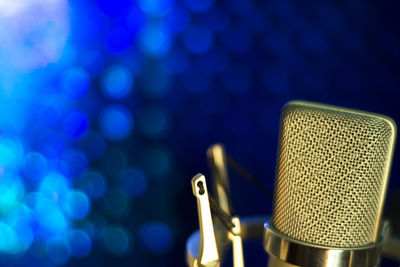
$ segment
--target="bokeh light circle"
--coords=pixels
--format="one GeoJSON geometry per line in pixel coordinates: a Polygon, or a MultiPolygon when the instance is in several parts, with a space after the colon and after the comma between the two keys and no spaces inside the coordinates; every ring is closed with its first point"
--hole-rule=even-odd
{"type": "Polygon", "coordinates": [[[90,78],[88,74],[81,68],[77,67],[73,67],[65,71],[62,76],[61,81],[61,87],[63,92],[71,98],[73,99],[77,99],[83,97],[88,91],[90,87],[90,78]]]}
{"type": "Polygon", "coordinates": [[[88,256],[90,252],[92,247],[92,243],[91,239],[87,233],[85,231],[77,229],[73,229],[69,231],[68,236],[68,240],[70,244],[71,250],[71,254],[76,257],[81,258],[88,256]]]}
{"type": "Polygon", "coordinates": [[[92,199],[97,199],[101,198],[104,194],[107,188],[107,183],[105,178],[101,173],[94,171],[89,171],[85,173],[85,174],[77,183],[77,187],[81,190],[92,199]]]}
{"type": "Polygon", "coordinates": [[[44,176],[47,170],[48,166],[47,159],[41,154],[37,152],[30,152],[26,154],[25,155],[23,163],[23,172],[25,177],[32,180],[37,180],[43,177],[44,176]]]}
{"type": "Polygon", "coordinates": [[[140,112],[137,117],[137,127],[140,132],[144,135],[150,137],[159,137],[165,134],[169,127],[169,118],[165,110],[160,107],[153,107],[149,106],[144,108],[140,112]]]}
{"type": "Polygon", "coordinates": [[[104,153],[106,149],[106,143],[103,137],[98,133],[94,131],[91,131],[86,134],[80,141],[80,147],[88,158],[90,160],[95,160],[100,158],[104,153]]]}
{"type": "Polygon", "coordinates": [[[172,8],[174,4],[175,0],[138,0],[138,4],[139,6],[147,15],[152,16],[158,17],[166,15],[172,8]]]}
{"type": "Polygon", "coordinates": [[[214,3],[214,0],[184,0],[184,1],[187,6],[191,11],[201,13],[209,10],[213,7],[214,3]]]}
{"type": "Polygon", "coordinates": [[[117,217],[122,215],[126,213],[127,212],[128,204],[128,200],[127,196],[123,191],[118,188],[114,187],[110,187],[107,191],[102,201],[105,212],[110,215],[117,217]]]}
{"type": "Polygon", "coordinates": [[[130,133],[134,125],[134,122],[131,114],[129,110],[124,107],[120,105],[111,105],[102,110],[100,117],[100,126],[102,134],[110,141],[119,141],[127,137],[130,133]]]}
{"type": "Polygon", "coordinates": [[[153,57],[160,57],[166,55],[170,49],[171,45],[171,37],[169,33],[162,26],[156,25],[149,25],[141,32],[140,37],[139,43],[141,50],[146,54],[153,57]]]}
{"type": "Polygon", "coordinates": [[[71,191],[67,193],[66,200],[64,203],[63,208],[65,212],[71,219],[75,220],[79,220],[85,218],[88,214],[90,210],[90,202],[87,196],[83,192],[77,191],[71,191]]]}
{"type": "Polygon", "coordinates": [[[89,126],[89,120],[88,118],[82,111],[78,110],[72,110],[65,115],[62,122],[62,126],[64,134],[69,138],[73,140],[74,140],[78,139],[82,137],[87,133],[89,126]]]}
{"type": "Polygon", "coordinates": [[[127,253],[131,246],[132,239],[131,241],[130,233],[124,228],[122,227],[111,226],[113,227],[108,227],[104,229],[102,234],[103,236],[103,243],[106,249],[111,253],[117,255],[121,255],[127,253]]]}
{"type": "Polygon", "coordinates": [[[125,67],[121,65],[114,65],[107,68],[104,73],[102,79],[102,91],[103,95],[112,100],[116,100],[121,99],[128,95],[131,91],[134,84],[134,81],[132,75],[129,70],[125,67]]]}
{"type": "Polygon", "coordinates": [[[172,167],[172,157],[170,151],[166,148],[161,146],[159,147],[152,148],[143,152],[141,159],[142,161],[142,165],[148,174],[150,174],[154,178],[165,178],[168,173],[172,167]]]}
{"type": "Polygon", "coordinates": [[[51,238],[47,241],[46,248],[47,255],[50,260],[57,264],[62,264],[66,263],[69,259],[71,255],[71,250],[69,242],[64,238],[60,236],[56,236],[52,238],[51,238]]]}

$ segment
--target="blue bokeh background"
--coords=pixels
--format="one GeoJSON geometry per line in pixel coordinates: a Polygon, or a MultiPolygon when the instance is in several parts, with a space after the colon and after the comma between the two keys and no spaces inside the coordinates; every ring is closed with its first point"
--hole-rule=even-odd
{"type": "MultiPolygon", "coordinates": [[[[213,143],[222,142],[232,157],[269,187],[273,187],[280,110],[285,103],[293,99],[300,99],[350,107],[385,114],[400,122],[399,98],[400,94],[400,3],[396,1],[365,1],[313,2],[237,0],[224,1],[208,0],[33,0],[0,1],[0,264],[8,266],[107,266],[115,263],[121,266],[184,266],[185,239],[198,227],[196,206],[189,179],[198,172],[208,173],[205,151],[213,143]]],[[[242,216],[271,213],[271,200],[230,171],[233,200],[236,212],[242,216]]],[[[399,148],[395,155],[385,214],[395,225],[394,233],[400,235],[400,175],[399,148]]],[[[248,266],[266,266],[266,257],[260,242],[252,242],[246,246],[245,256],[248,266]]]]}

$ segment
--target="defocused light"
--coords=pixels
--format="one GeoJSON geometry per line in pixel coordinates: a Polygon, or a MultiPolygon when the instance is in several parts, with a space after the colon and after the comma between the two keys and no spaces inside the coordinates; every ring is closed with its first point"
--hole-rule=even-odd
{"type": "MultiPolygon", "coordinates": [[[[42,195],[41,196],[51,200],[55,202],[59,202],[65,200],[70,189],[70,185],[64,176],[61,175],[57,173],[50,173],[42,179],[40,183],[38,192],[42,195]]],[[[39,201],[40,197],[36,200],[39,201]]]]}
{"type": "Polygon", "coordinates": [[[140,37],[140,47],[144,53],[148,54],[149,56],[158,57],[164,56],[169,50],[171,46],[171,38],[168,32],[161,27],[156,25],[149,25],[141,32],[140,37]]]}
{"type": "Polygon", "coordinates": [[[2,215],[6,215],[14,208],[20,204],[20,202],[24,196],[25,190],[23,185],[19,179],[15,177],[3,177],[0,181],[0,212],[2,215]]]}
{"type": "Polygon", "coordinates": [[[109,188],[109,189],[106,193],[103,200],[103,206],[106,212],[111,215],[114,216],[120,216],[124,214],[126,212],[128,204],[128,200],[126,195],[120,190],[116,188],[109,188]]]}
{"type": "Polygon", "coordinates": [[[78,188],[86,193],[90,198],[94,199],[98,199],[103,196],[106,190],[107,186],[107,185],[106,181],[104,177],[101,173],[94,171],[89,171],[78,181],[77,186],[78,188]]]}
{"type": "Polygon", "coordinates": [[[121,190],[126,193],[129,197],[138,197],[144,194],[147,189],[148,183],[147,184],[147,179],[145,173],[138,169],[132,168],[130,168],[123,171],[122,172],[119,176],[121,190]]]}
{"type": "Polygon", "coordinates": [[[172,248],[174,244],[174,234],[170,227],[162,222],[157,221],[153,221],[146,224],[142,226],[139,230],[139,239],[144,247],[150,251],[156,253],[160,253],[160,254],[168,252],[172,248]]]}
{"type": "MultiPolygon", "coordinates": [[[[27,1],[17,0],[15,1],[1,1],[0,8],[0,16],[7,15],[0,20],[0,50],[8,52],[2,54],[2,59],[0,63],[0,69],[5,70],[28,72],[46,65],[59,59],[66,42],[69,32],[68,4],[66,0],[51,1],[53,0],[27,1]]],[[[0,74],[0,81],[2,76],[3,70],[0,74]]]]}
{"type": "Polygon", "coordinates": [[[126,19],[126,24],[127,28],[131,30],[135,35],[143,29],[147,22],[147,17],[142,10],[136,7],[133,7],[130,11],[126,19]]]}
{"type": "Polygon", "coordinates": [[[102,54],[97,51],[90,51],[83,56],[81,64],[82,66],[92,78],[97,77],[102,71],[105,65],[104,59],[102,55],[102,54]]]}
{"type": "Polygon", "coordinates": [[[63,208],[65,212],[71,219],[78,220],[85,218],[88,214],[90,210],[90,203],[88,198],[84,193],[77,191],[70,191],[72,192],[68,192],[66,200],[64,203],[63,208]]]}
{"type": "Polygon", "coordinates": [[[128,12],[132,5],[132,1],[128,0],[97,0],[97,3],[100,9],[106,14],[112,17],[118,16],[124,14],[128,12]]]}
{"type": "Polygon", "coordinates": [[[40,150],[44,156],[52,158],[53,157],[59,157],[64,151],[65,146],[63,138],[58,134],[53,132],[49,132],[49,133],[44,134],[41,139],[40,146],[40,150]]]}
{"type": "Polygon", "coordinates": [[[175,6],[173,10],[166,16],[164,20],[164,24],[169,32],[174,33],[178,33],[184,30],[188,24],[189,22],[190,17],[188,13],[184,8],[177,6],[175,6]]]}
{"type": "Polygon", "coordinates": [[[148,15],[157,17],[166,15],[171,9],[172,8],[174,4],[174,0],[139,0],[138,3],[139,7],[148,15]]]}
{"type": "Polygon", "coordinates": [[[89,127],[89,120],[87,116],[82,112],[78,110],[74,110],[69,112],[64,116],[62,123],[62,128],[65,135],[69,138],[73,140],[79,139],[85,135],[89,127]]]}
{"type": "Polygon", "coordinates": [[[85,153],[86,156],[91,160],[95,160],[99,158],[104,154],[106,147],[106,143],[101,135],[96,132],[93,131],[88,133],[85,137],[80,140],[80,146],[85,153]]]}
{"type": "Polygon", "coordinates": [[[47,255],[50,260],[57,264],[62,264],[66,263],[69,259],[71,254],[71,250],[69,242],[65,238],[56,236],[48,240],[46,246],[47,255]]]}
{"type": "Polygon", "coordinates": [[[144,79],[145,79],[145,88],[143,88],[143,94],[148,97],[155,98],[160,98],[165,97],[168,93],[170,89],[170,80],[171,78],[161,66],[157,65],[152,65],[146,72],[144,79]]]}
{"type": "Polygon", "coordinates": [[[118,105],[112,105],[107,107],[101,112],[100,117],[100,125],[102,134],[108,139],[112,141],[119,141],[123,139],[129,135],[134,125],[132,116],[129,110],[122,106],[118,105]]]}
{"type": "Polygon", "coordinates": [[[87,256],[90,252],[91,251],[92,243],[90,238],[86,232],[78,229],[71,229],[68,234],[68,238],[71,248],[71,254],[76,257],[82,258],[87,256]]]}
{"type": "Polygon", "coordinates": [[[112,100],[117,100],[122,98],[128,95],[132,89],[134,84],[132,75],[129,70],[125,67],[120,65],[115,65],[108,68],[103,75],[102,80],[102,89],[103,95],[112,100]]]}
{"type": "Polygon", "coordinates": [[[150,137],[157,137],[163,135],[169,127],[169,121],[166,113],[164,109],[153,107],[146,107],[138,114],[137,121],[137,126],[139,131],[143,134],[150,137]]]}
{"type": "Polygon", "coordinates": [[[164,178],[170,170],[172,166],[172,161],[170,153],[166,148],[162,147],[158,147],[156,148],[150,149],[143,152],[142,159],[142,163],[147,172],[148,173],[152,175],[152,177],[157,178],[164,178]]]}
{"type": "Polygon", "coordinates": [[[115,54],[121,53],[127,50],[130,46],[132,44],[133,38],[132,32],[126,28],[121,26],[113,28],[110,32],[109,30],[108,35],[106,38],[105,44],[107,48],[110,53],[117,53],[115,54]]]}
{"type": "Polygon", "coordinates": [[[212,46],[213,42],[213,36],[210,30],[206,28],[197,26],[191,26],[190,28],[186,29],[183,33],[182,38],[183,36],[183,42],[185,46],[188,51],[194,54],[204,54],[209,51],[212,46]]]}
{"type": "Polygon", "coordinates": [[[12,254],[19,252],[20,247],[19,249],[18,239],[17,235],[11,227],[4,223],[0,222],[0,252],[12,254]]]}
{"type": "Polygon", "coordinates": [[[83,69],[75,67],[76,68],[71,68],[64,72],[61,79],[61,85],[62,91],[70,97],[70,98],[75,99],[83,97],[87,92],[89,90],[90,84],[90,80],[89,76],[83,69]]]}
{"type": "Polygon", "coordinates": [[[64,234],[68,227],[68,221],[58,205],[52,200],[38,195],[36,201],[35,207],[35,211],[37,215],[37,219],[44,232],[47,232],[51,234],[64,234]]]}
{"type": "Polygon", "coordinates": [[[7,224],[14,230],[17,235],[18,239],[18,245],[20,252],[25,252],[29,248],[32,243],[34,239],[34,235],[31,227],[33,220],[33,214],[32,210],[25,205],[21,204],[9,214],[6,219],[7,224]]]}
{"type": "Polygon", "coordinates": [[[204,12],[212,8],[213,4],[214,4],[214,0],[184,0],[185,3],[191,11],[196,12],[204,12]]]}
{"type": "Polygon", "coordinates": [[[30,152],[25,155],[23,163],[23,168],[24,176],[32,180],[37,180],[39,179],[46,173],[48,165],[47,161],[45,157],[39,153],[35,152],[30,152]]]}
{"type": "Polygon", "coordinates": [[[0,167],[7,169],[8,168],[12,169],[18,166],[20,163],[23,156],[23,149],[22,145],[18,142],[10,139],[5,138],[1,138],[0,141],[0,167]]]}
{"type": "Polygon", "coordinates": [[[83,154],[80,150],[74,149],[70,149],[65,152],[63,156],[63,159],[66,163],[69,169],[68,176],[72,178],[77,178],[85,172],[88,166],[88,164],[87,159],[84,153],[83,154]]]}
{"type": "Polygon", "coordinates": [[[124,254],[129,251],[127,250],[130,248],[131,244],[130,236],[128,231],[121,227],[109,227],[104,230],[103,235],[103,239],[104,245],[108,251],[114,254],[119,255],[124,254]]]}

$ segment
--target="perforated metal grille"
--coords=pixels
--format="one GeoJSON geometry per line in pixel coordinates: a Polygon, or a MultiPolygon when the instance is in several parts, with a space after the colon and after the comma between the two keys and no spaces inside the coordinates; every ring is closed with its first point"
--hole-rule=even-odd
{"type": "Polygon", "coordinates": [[[372,242],[376,239],[387,183],[395,135],[395,125],[382,116],[328,106],[303,102],[292,102],[287,105],[282,112],[277,174],[275,188],[273,224],[276,229],[289,237],[313,244],[336,247],[354,247],[366,245],[372,242]]]}

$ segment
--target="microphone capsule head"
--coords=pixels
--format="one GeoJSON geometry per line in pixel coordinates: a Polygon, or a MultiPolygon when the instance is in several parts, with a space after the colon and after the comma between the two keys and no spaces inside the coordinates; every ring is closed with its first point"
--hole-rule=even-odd
{"type": "Polygon", "coordinates": [[[320,246],[347,248],[361,247],[376,242],[379,236],[380,224],[396,136],[396,125],[389,117],[376,114],[308,102],[295,101],[287,104],[283,109],[281,119],[272,222],[273,227],[284,235],[299,241],[320,246]]]}

